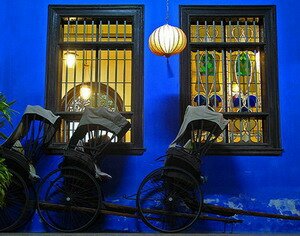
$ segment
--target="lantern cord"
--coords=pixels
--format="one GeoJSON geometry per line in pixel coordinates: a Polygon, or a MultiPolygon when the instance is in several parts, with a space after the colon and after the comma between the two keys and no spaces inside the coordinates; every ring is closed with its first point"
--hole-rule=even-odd
{"type": "Polygon", "coordinates": [[[167,68],[168,78],[173,78],[174,76],[172,69],[172,68],[169,61],[169,57],[167,57],[167,68]]]}
{"type": "Polygon", "coordinates": [[[169,0],[166,0],[166,22],[168,25],[169,21],[169,0]]]}

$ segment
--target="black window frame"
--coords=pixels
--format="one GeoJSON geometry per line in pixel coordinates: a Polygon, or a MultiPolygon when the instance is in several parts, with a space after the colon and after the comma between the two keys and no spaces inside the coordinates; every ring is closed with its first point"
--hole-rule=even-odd
{"type": "MultiPolygon", "coordinates": [[[[113,143],[107,148],[106,153],[110,154],[141,155],[145,150],[143,143],[143,113],[144,77],[144,5],[135,5],[48,5],[48,24],[47,47],[46,80],[46,90],[45,103],[46,108],[65,119],[72,120],[79,120],[82,114],[79,112],[59,112],[59,100],[58,96],[59,84],[59,80],[61,72],[61,67],[59,63],[61,63],[60,52],[62,49],[60,43],[60,24],[62,17],[95,17],[99,16],[104,17],[124,17],[132,19],[132,28],[134,37],[132,42],[126,42],[128,47],[132,49],[132,92],[131,90],[132,111],[122,115],[130,115],[131,121],[131,130],[132,134],[130,143],[113,143]]],[[[59,143],[54,141],[48,146],[48,152],[52,154],[61,154],[66,147],[66,143],[59,143]]],[[[104,48],[117,47],[118,42],[97,42],[98,46],[95,46],[96,43],[87,43],[90,47],[99,48],[104,48]]],[[[70,43],[70,47],[79,45],[70,43]]]]}
{"type": "MultiPolygon", "coordinates": [[[[262,48],[265,53],[264,69],[266,72],[264,76],[264,80],[262,86],[263,98],[263,111],[258,114],[264,121],[264,137],[266,142],[259,144],[241,144],[215,143],[209,151],[208,155],[281,155],[282,151],[281,144],[279,116],[279,102],[278,98],[279,94],[278,83],[277,41],[276,9],[276,5],[244,6],[215,6],[209,5],[205,6],[191,5],[180,5],[179,9],[181,29],[186,33],[188,40],[187,47],[180,56],[180,117],[183,118],[184,112],[187,106],[190,105],[191,87],[191,58],[190,58],[192,47],[207,47],[208,45],[212,48],[225,45],[217,42],[213,43],[191,43],[190,38],[190,22],[193,17],[242,17],[262,17],[264,20],[264,35],[265,39],[264,43],[253,43],[252,46],[262,48]]],[[[223,113],[225,118],[231,118],[235,117],[244,118],[252,116],[248,113],[228,113],[223,113]]],[[[246,45],[239,43],[241,47],[246,45]]]]}

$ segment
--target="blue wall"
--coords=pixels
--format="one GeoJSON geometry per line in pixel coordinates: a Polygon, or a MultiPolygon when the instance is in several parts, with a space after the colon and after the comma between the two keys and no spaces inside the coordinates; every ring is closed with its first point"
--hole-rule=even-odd
{"type": "MultiPolygon", "coordinates": [[[[144,136],[146,151],[143,156],[112,156],[105,159],[103,170],[113,175],[113,180],[104,186],[104,191],[108,199],[115,202],[127,204],[135,204],[122,200],[121,195],[135,193],[139,184],[145,175],[160,165],[154,159],[165,152],[168,145],[176,135],[179,125],[179,56],[170,57],[170,61],[173,77],[167,70],[166,59],[154,55],[149,51],[146,40],[155,28],[165,23],[165,0],[159,0],[59,0],[30,0],[26,1],[18,0],[11,1],[5,0],[0,3],[0,26],[2,33],[0,37],[0,91],[4,92],[10,100],[16,99],[18,103],[13,107],[21,113],[14,118],[15,125],[18,121],[27,104],[35,104],[44,105],[47,21],[47,12],[48,4],[145,4],[145,55],[144,136]]],[[[271,212],[300,215],[300,177],[299,134],[300,126],[299,121],[300,112],[296,105],[299,98],[300,81],[298,75],[300,60],[298,13],[300,9],[300,2],[293,0],[203,0],[199,1],[187,0],[172,0],[170,4],[170,24],[179,25],[178,6],[187,4],[218,5],[252,4],[265,5],[275,4],[277,7],[280,104],[281,135],[284,152],[281,157],[251,156],[226,156],[206,157],[203,164],[203,171],[208,177],[208,183],[202,188],[207,202],[251,210],[259,210],[271,212]]],[[[244,219],[244,223],[233,227],[233,232],[295,232],[300,233],[300,222],[238,216],[237,219],[244,219]]],[[[107,217],[93,230],[143,232],[151,231],[139,221],[122,217],[107,217]]],[[[216,232],[223,231],[223,223],[201,222],[194,227],[193,232],[216,232]]],[[[47,156],[39,168],[40,175],[44,174],[55,167],[57,156],[47,156]]],[[[49,230],[41,223],[36,215],[30,224],[22,230],[40,232],[49,230]]]]}

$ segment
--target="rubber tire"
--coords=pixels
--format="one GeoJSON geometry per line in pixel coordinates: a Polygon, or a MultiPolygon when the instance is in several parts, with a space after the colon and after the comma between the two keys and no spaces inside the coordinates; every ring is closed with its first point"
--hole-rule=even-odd
{"type": "MultiPolygon", "coordinates": [[[[190,227],[198,218],[201,213],[201,211],[203,203],[203,196],[201,191],[199,182],[190,174],[182,169],[170,167],[164,167],[155,170],[145,177],[141,184],[140,185],[137,194],[136,203],[139,215],[145,224],[153,230],[165,233],[175,233],[183,231],[190,227]],[[142,203],[143,199],[141,199],[141,194],[143,190],[143,187],[148,183],[146,182],[150,181],[156,176],[167,171],[183,175],[186,177],[188,177],[191,182],[195,185],[196,190],[199,195],[199,206],[196,206],[196,210],[195,208],[196,213],[192,215],[194,217],[186,224],[178,228],[170,229],[164,229],[161,227],[159,227],[153,223],[152,223],[150,219],[149,221],[143,211],[141,201],[142,203]]],[[[147,208],[148,211],[151,211],[151,209],[147,208]]],[[[145,200],[148,201],[147,197],[145,200]]],[[[153,209],[154,211],[157,209],[153,209]]],[[[158,215],[160,214],[155,214],[158,215]]]]}
{"type": "MultiPolygon", "coordinates": [[[[12,181],[7,190],[5,198],[7,199],[7,204],[9,205],[12,200],[16,199],[16,195],[13,191],[13,186],[18,186],[19,191],[21,190],[20,194],[20,198],[16,200],[22,200],[21,204],[22,210],[18,209],[14,211],[17,212],[17,217],[15,217],[10,225],[3,225],[2,226],[3,222],[1,219],[1,217],[4,217],[4,211],[7,210],[7,206],[4,206],[1,210],[0,208],[0,232],[7,232],[16,230],[18,228],[23,225],[26,214],[30,209],[29,202],[30,199],[27,185],[21,176],[13,170],[9,169],[11,170],[9,170],[12,175],[12,181]]],[[[8,211],[12,212],[12,209],[8,211]]]]}
{"type": "MultiPolygon", "coordinates": [[[[60,169],[57,169],[48,174],[42,181],[38,189],[38,212],[40,216],[44,223],[45,223],[50,227],[58,231],[63,232],[78,232],[83,230],[87,228],[92,225],[99,215],[102,205],[102,197],[100,186],[98,180],[90,174],[84,170],[80,168],[73,166],[67,166],[69,167],[64,167],[60,169]],[[59,225],[54,222],[53,218],[51,218],[49,213],[45,207],[41,203],[45,203],[45,199],[42,199],[43,194],[42,191],[44,185],[49,184],[48,181],[50,181],[50,184],[48,188],[46,193],[47,193],[45,197],[47,197],[51,188],[53,187],[55,182],[62,178],[66,178],[63,173],[65,173],[68,171],[73,171],[77,172],[75,176],[85,176],[90,180],[89,184],[92,184],[96,191],[97,197],[95,200],[96,204],[95,211],[89,218],[87,222],[77,227],[71,228],[63,228],[59,225]],[[57,178],[55,178],[53,182],[51,179],[52,177],[59,174],[57,178]]],[[[78,189],[79,192],[82,189],[78,189]]],[[[72,208],[73,206],[67,206],[72,208]]],[[[62,205],[64,204],[59,204],[62,205]]]]}

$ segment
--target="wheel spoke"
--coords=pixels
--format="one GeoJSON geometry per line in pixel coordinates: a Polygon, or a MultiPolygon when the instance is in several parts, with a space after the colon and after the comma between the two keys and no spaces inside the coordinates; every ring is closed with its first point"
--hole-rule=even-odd
{"type": "Polygon", "coordinates": [[[46,194],[41,194],[39,201],[44,202],[45,203],[44,208],[38,207],[38,212],[45,223],[54,229],[65,232],[74,232],[82,230],[86,228],[93,223],[93,222],[97,217],[100,211],[101,203],[101,193],[99,185],[94,177],[84,170],[76,167],[65,167],[60,170],[57,170],[50,174],[44,179],[38,192],[46,192],[46,194]],[[92,208],[96,210],[91,213],[83,211],[82,208],[92,208]],[[47,203],[53,203],[52,208],[47,209],[47,203]],[[55,209],[56,203],[59,207],[59,209],[55,209]],[[59,178],[55,178],[58,174],[59,178]]]}
{"type": "Polygon", "coordinates": [[[12,180],[6,193],[5,200],[5,204],[0,210],[0,232],[5,231],[10,231],[22,225],[22,222],[25,222],[26,218],[26,214],[29,210],[30,206],[28,188],[21,176],[12,170],[10,170],[12,176],[12,180]]]}
{"type": "Polygon", "coordinates": [[[153,229],[163,232],[178,232],[190,227],[200,214],[202,203],[202,196],[199,188],[199,184],[195,178],[183,170],[174,168],[161,168],[150,173],[142,182],[139,188],[137,196],[137,206],[144,222],[153,229]],[[195,207],[191,207],[193,201],[195,201],[194,205],[195,207]],[[184,182],[185,178],[188,182],[184,182]]]}

